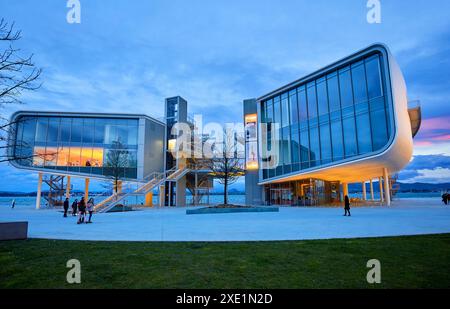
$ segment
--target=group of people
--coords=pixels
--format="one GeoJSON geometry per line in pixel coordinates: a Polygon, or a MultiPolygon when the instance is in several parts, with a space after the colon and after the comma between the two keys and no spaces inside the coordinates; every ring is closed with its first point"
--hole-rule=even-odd
{"type": "MultiPolygon", "coordinates": [[[[94,199],[90,198],[86,204],[85,200],[83,196],[79,202],[77,198],[71,205],[72,209],[72,216],[78,216],[77,224],[86,223],[92,223],[91,218],[92,220],[92,216],[94,209],[94,199]],[[86,221],[86,218],[87,214],[89,215],[86,221]]],[[[69,208],[69,198],[66,198],[63,205],[64,209],[64,217],[67,217],[67,215],[69,208]]]]}
{"type": "Polygon", "coordinates": [[[442,201],[445,205],[449,205],[448,204],[450,200],[450,194],[447,192],[445,192],[442,196],[442,201]]]}

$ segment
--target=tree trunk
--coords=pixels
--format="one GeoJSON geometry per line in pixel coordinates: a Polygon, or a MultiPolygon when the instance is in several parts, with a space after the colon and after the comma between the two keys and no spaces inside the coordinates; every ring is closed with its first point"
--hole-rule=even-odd
{"type": "Polygon", "coordinates": [[[227,205],[228,203],[227,193],[228,187],[228,182],[227,175],[225,175],[224,184],[224,204],[227,205]]]}

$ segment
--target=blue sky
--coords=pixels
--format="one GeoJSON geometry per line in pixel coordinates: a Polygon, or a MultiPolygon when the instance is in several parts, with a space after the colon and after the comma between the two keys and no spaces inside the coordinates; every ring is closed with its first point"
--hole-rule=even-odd
{"type": "MultiPolygon", "coordinates": [[[[273,1],[227,0],[200,1],[175,0],[169,1],[81,0],[81,24],[67,24],[66,19],[66,1],[0,0],[0,16],[11,22],[15,21],[17,28],[22,30],[23,37],[18,45],[24,54],[33,53],[35,62],[45,70],[42,76],[43,86],[38,92],[25,93],[22,98],[26,105],[2,108],[2,115],[8,115],[17,109],[79,111],[92,112],[100,111],[142,113],[162,117],[164,97],[180,95],[188,100],[190,113],[202,113],[205,121],[236,122],[242,119],[242,99],[256,97],[313,71],[375,42],[385,42],[394,54],[405,76],[410,99],[421,99],[425,121],[423,129],[416,138],[415,158],[400,176],[401,181],[450,182],[450,113],[445,109],[449,107],[450,87],[450,40],[449,1],[381,1],[382,24],[369,24],[366,20],[366,0],[273,1]],[[433,156],[429,165],[420,164],[433,156]]],[[[0,191],[18,189],[16,183],[22,179],[21,191],[34,190],[36,175],[15,170],[6,165],[0,165],[0,191]]]]}

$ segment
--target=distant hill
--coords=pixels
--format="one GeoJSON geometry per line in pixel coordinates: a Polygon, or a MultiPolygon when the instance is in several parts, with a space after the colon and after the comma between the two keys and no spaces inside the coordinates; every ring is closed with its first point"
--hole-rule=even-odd
{"type": "Polygon", "coordinates": [[[400,191],[406,192],[415,191],[437,191],[450,190],[450,183],[428,184],[430,183],[399,183],[400,185],[400,191]]]}
{"type": "MultiPolygon", "coordinates": [[[[450,183],[440,183],[436,184],[424,183],[406,183],[396,182],[399,186],[399,192],[439,192],[447,190],[450,190],[450,183]]],[[[349,191],[353,193],[362,191],[361,184],[349,184],[349,191]]],[[[373,182],[374,192],[379,192],[379,186],[378,182],[373,182]]],[[[370,186],[367,184],[367,189],[370,186]]]]}

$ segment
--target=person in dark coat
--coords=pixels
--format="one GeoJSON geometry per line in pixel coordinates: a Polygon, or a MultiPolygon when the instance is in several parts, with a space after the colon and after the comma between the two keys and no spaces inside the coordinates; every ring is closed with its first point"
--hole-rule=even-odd
{"type": "Polygon", "coordinates": [[[445,192],[442,196],[442,200],[446,206],[447,204],[448,206],[449,196],[448,192],[445,192]]]}
{"type": "Polygon", "coordinates": [[[350,203],[349,198],[346,194],[344,200],[345,201],[345,205],[344,208],[345,212],[344,216],[347,216],[347,212],[349,217],[350,215],[351,217],[350,210],[350,203]]]}
{"type": "Polygon", "coordinates": [[[79,218],[77,223],[80,224],[80,223],[84,223],[85,217],[86,208],[86,204],[84,198],[85,197],[82,197],[79,203],[78,208],[79,214],[79,218]]]}
{"type": "Polygon", "coordinates": [[[72,204],[72,216],[76,216],[77,214],[78,202],[77,198],[72,204]]]}
{"type": "Polygon", "coordinates": [[[67,213],[69,208],[69,200],[70,199],[66,198],[63,204],[64,211],[64,215],[62,216],[67,217],[67,213]]]}

